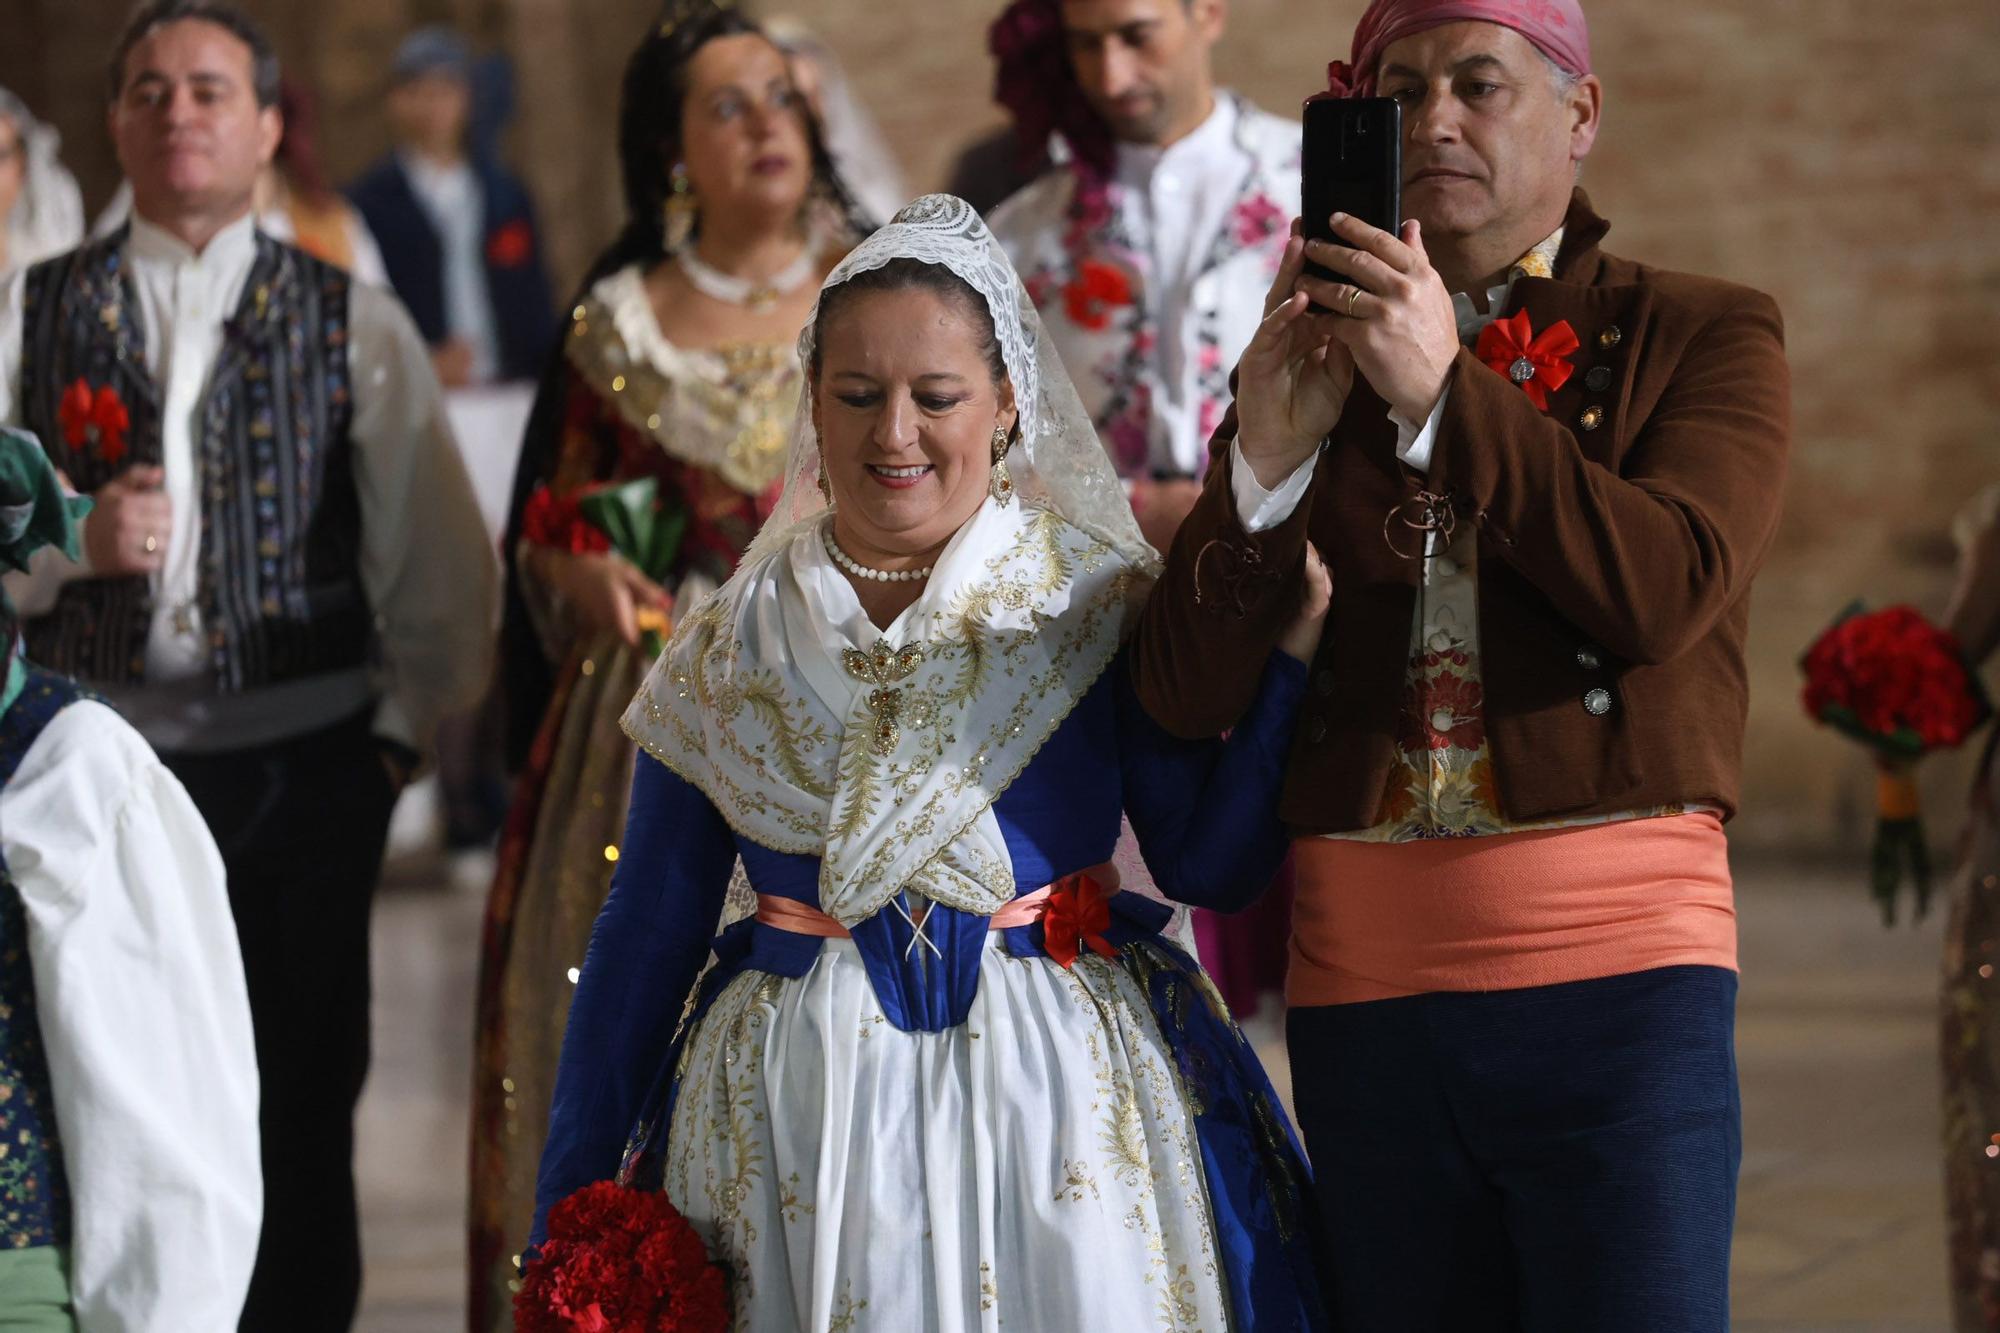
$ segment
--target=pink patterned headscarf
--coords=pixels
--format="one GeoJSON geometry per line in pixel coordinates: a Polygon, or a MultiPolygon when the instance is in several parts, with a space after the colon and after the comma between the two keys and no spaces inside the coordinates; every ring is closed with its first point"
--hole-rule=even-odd
{"type": "Polygon", "coordinates": [[[1331,91],[1353,95],[1372,95],[1381,58],[1388,47],[1401,39],[1453,22],[1474,21],[1490,23],[1517,31],[1566,72],[1581,76],[1591,72],[1588,27],[1578,0],[1374,0],[1356,26],[1349,63],[1330,66],[1331,91]]]}

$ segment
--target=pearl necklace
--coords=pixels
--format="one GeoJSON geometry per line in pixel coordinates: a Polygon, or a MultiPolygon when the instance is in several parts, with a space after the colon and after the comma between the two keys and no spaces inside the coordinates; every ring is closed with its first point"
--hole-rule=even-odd
{"type": "Polygon", "coordinates": [[[728,274],[700,260],[691,245],[676,252],[674,259],[690,282],[698,291],[720,301],[745,307],[754,313],[764,313],[773,308],[781,297],[795,291],[813,276],[816,270],[816,256],[812,246],[807,246],[794,261],[761,282],[728,274]]]}
{"type": "Polygon", "coordinates": [[[862,565],[844,552],[835,541],[829,528],[823,532],[823,542],[828,553],[837,566],[857,577],[882,582],[913,582],[928,578],[932,574],[934,566],[902,571],[885,571],[862,565]]]}

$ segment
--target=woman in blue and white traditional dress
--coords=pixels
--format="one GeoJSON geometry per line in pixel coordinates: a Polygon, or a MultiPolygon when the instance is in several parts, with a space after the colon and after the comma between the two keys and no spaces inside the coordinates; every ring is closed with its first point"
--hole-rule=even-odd
{"type": "Polygon", "coordinates": [[[624,719],[643,751],[610,898],[598,920],[571,1011],[538,1189],[537,1243],[550,1205],[599,1178],[663,1186],[728,1270],[739,1330],[1300,1329],[1320,1327],[1302,1162],[1263,1072],[1196,963],[1160,934],[1173,910],[1109,865],[1127,814],[1152,880],[1172,899],[1238,908],[1268,883],[1285,847],[1275,790],[1328,589],[1322,576],[1248,717],[1226,742],[1182,742],[1163,733],[1137,707],[1120,650],[1158,566],[1014,272],[975,211],[952,196],[927,196],[835,267],[800,343],[809,375],[784,499],[731,581],[686,618],[624,719]],[[757,906],[713,941],[717,962],[697,985],[739,856],[757,906]]]}

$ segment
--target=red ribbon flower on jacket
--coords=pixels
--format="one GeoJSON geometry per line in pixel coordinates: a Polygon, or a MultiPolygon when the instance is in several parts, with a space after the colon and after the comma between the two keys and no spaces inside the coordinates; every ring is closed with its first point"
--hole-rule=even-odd
{"type": "Polygon", "coordinates": [[[1575,370],[1568,360],[1582,345],[1567,320],[1559,321],[1536,335],[1527,311],[1521,309],[1509,318],[1495,321],[1481,332],[1475,354],[1492,369],[1520,385],[1538,410],[1548,410],[1548,394],[1563,387],[1575,370]]]}
{"type": "Polygon", "coordinates": [[[1132,284],[1127,274],[1115,265],[1100,260],[1086,259],[1079,265],[1076,277],[1063,288],[1066,313],[1074,324],[1092,331],[1103,331],[1110,322],[1112,308],[1128,306],[1133,303],[1132,284]]]}
{"type": "Polygon", "coordinates": [[[1108,904],[1112,894],[1087,873],[1071,874],[1056,883],[1040,917],[1044,933],[1044,947],[1050,958],[1065,968],[1071,968],[1085,947],[1102,956],[1112,957],[1116,952],[1104,937],[1112,922],[1108,904]]]}
{"type": "Polygon", "coordinates": [[[113,387],[107,386],[95,390],[80,377],[64,392],[58,408],[58,415],[65,441],[72,450],[93,447],[94,454],[107,465],[116,466],[126,453],[130,419],[128,409],[113,387]]]}
{"type": "Polygon", "coordinates": [[[534,238],[529,224],[523,219],[515,219],[505,224],[492,233],[487,242],[486,253],[488,263],[497,268],[507,269],[518,268],[529,262],[534,248],[534,238]]]}

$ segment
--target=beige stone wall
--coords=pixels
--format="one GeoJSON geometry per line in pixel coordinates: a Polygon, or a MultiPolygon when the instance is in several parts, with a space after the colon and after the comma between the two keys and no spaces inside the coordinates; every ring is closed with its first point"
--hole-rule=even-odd
{"type": "MultiPolygon", "coordinates": [[[[1668,5],[1586,0],[1608,96],[1606,128],[1585,180],[1614,227],[1610,247],[1654,263],[1720,274],[1773,292],[1788,315],[1798,423],[1786,521],[1757,591],[1752,650],[1753,697],[1743,841],[1857,845],[1869,796],[1867,765],[1798,716],[1794,657],[1851,595],[1940,608],[1949,576],[1948,518],[1974,491],[2000,481],[1994,434],[2000,410],[2000,242],[2000,9],[1989,0],[1890,5],[1852,0],[1686,0],[1668,5]]],[[[327,145],[335,167],[352,171],[383,146],[376,106],[386,57],[410,21],[455,17],[517,57],[526,115],[511,143],[541,196],[559,271],[572,276],[616,225],[616,182],[608,138],[622,55],[655,6],[633,0],[262,0],[295,68],[305,68],[344,130],[327,145]]],[[[784,0],[828,36],[919,187],[937,185],[959,145],[996,122],[982,32],[992,7],[967,0],[784,0]]],[[[96,199],[110,187],[100,125],[102,50],[123,0],[10,0],[0,27],[0,80],[55,111],[96,199]]],[[[1327,57],[1341,54],[1361,0],[1235,0],[1221,73],[1267,107],[1286,108],[1316,86],[1327,57]]],[[[1932,777],[1938,824],[1950,827],[1961,774],[1945,764],[1932,777]]]]}

